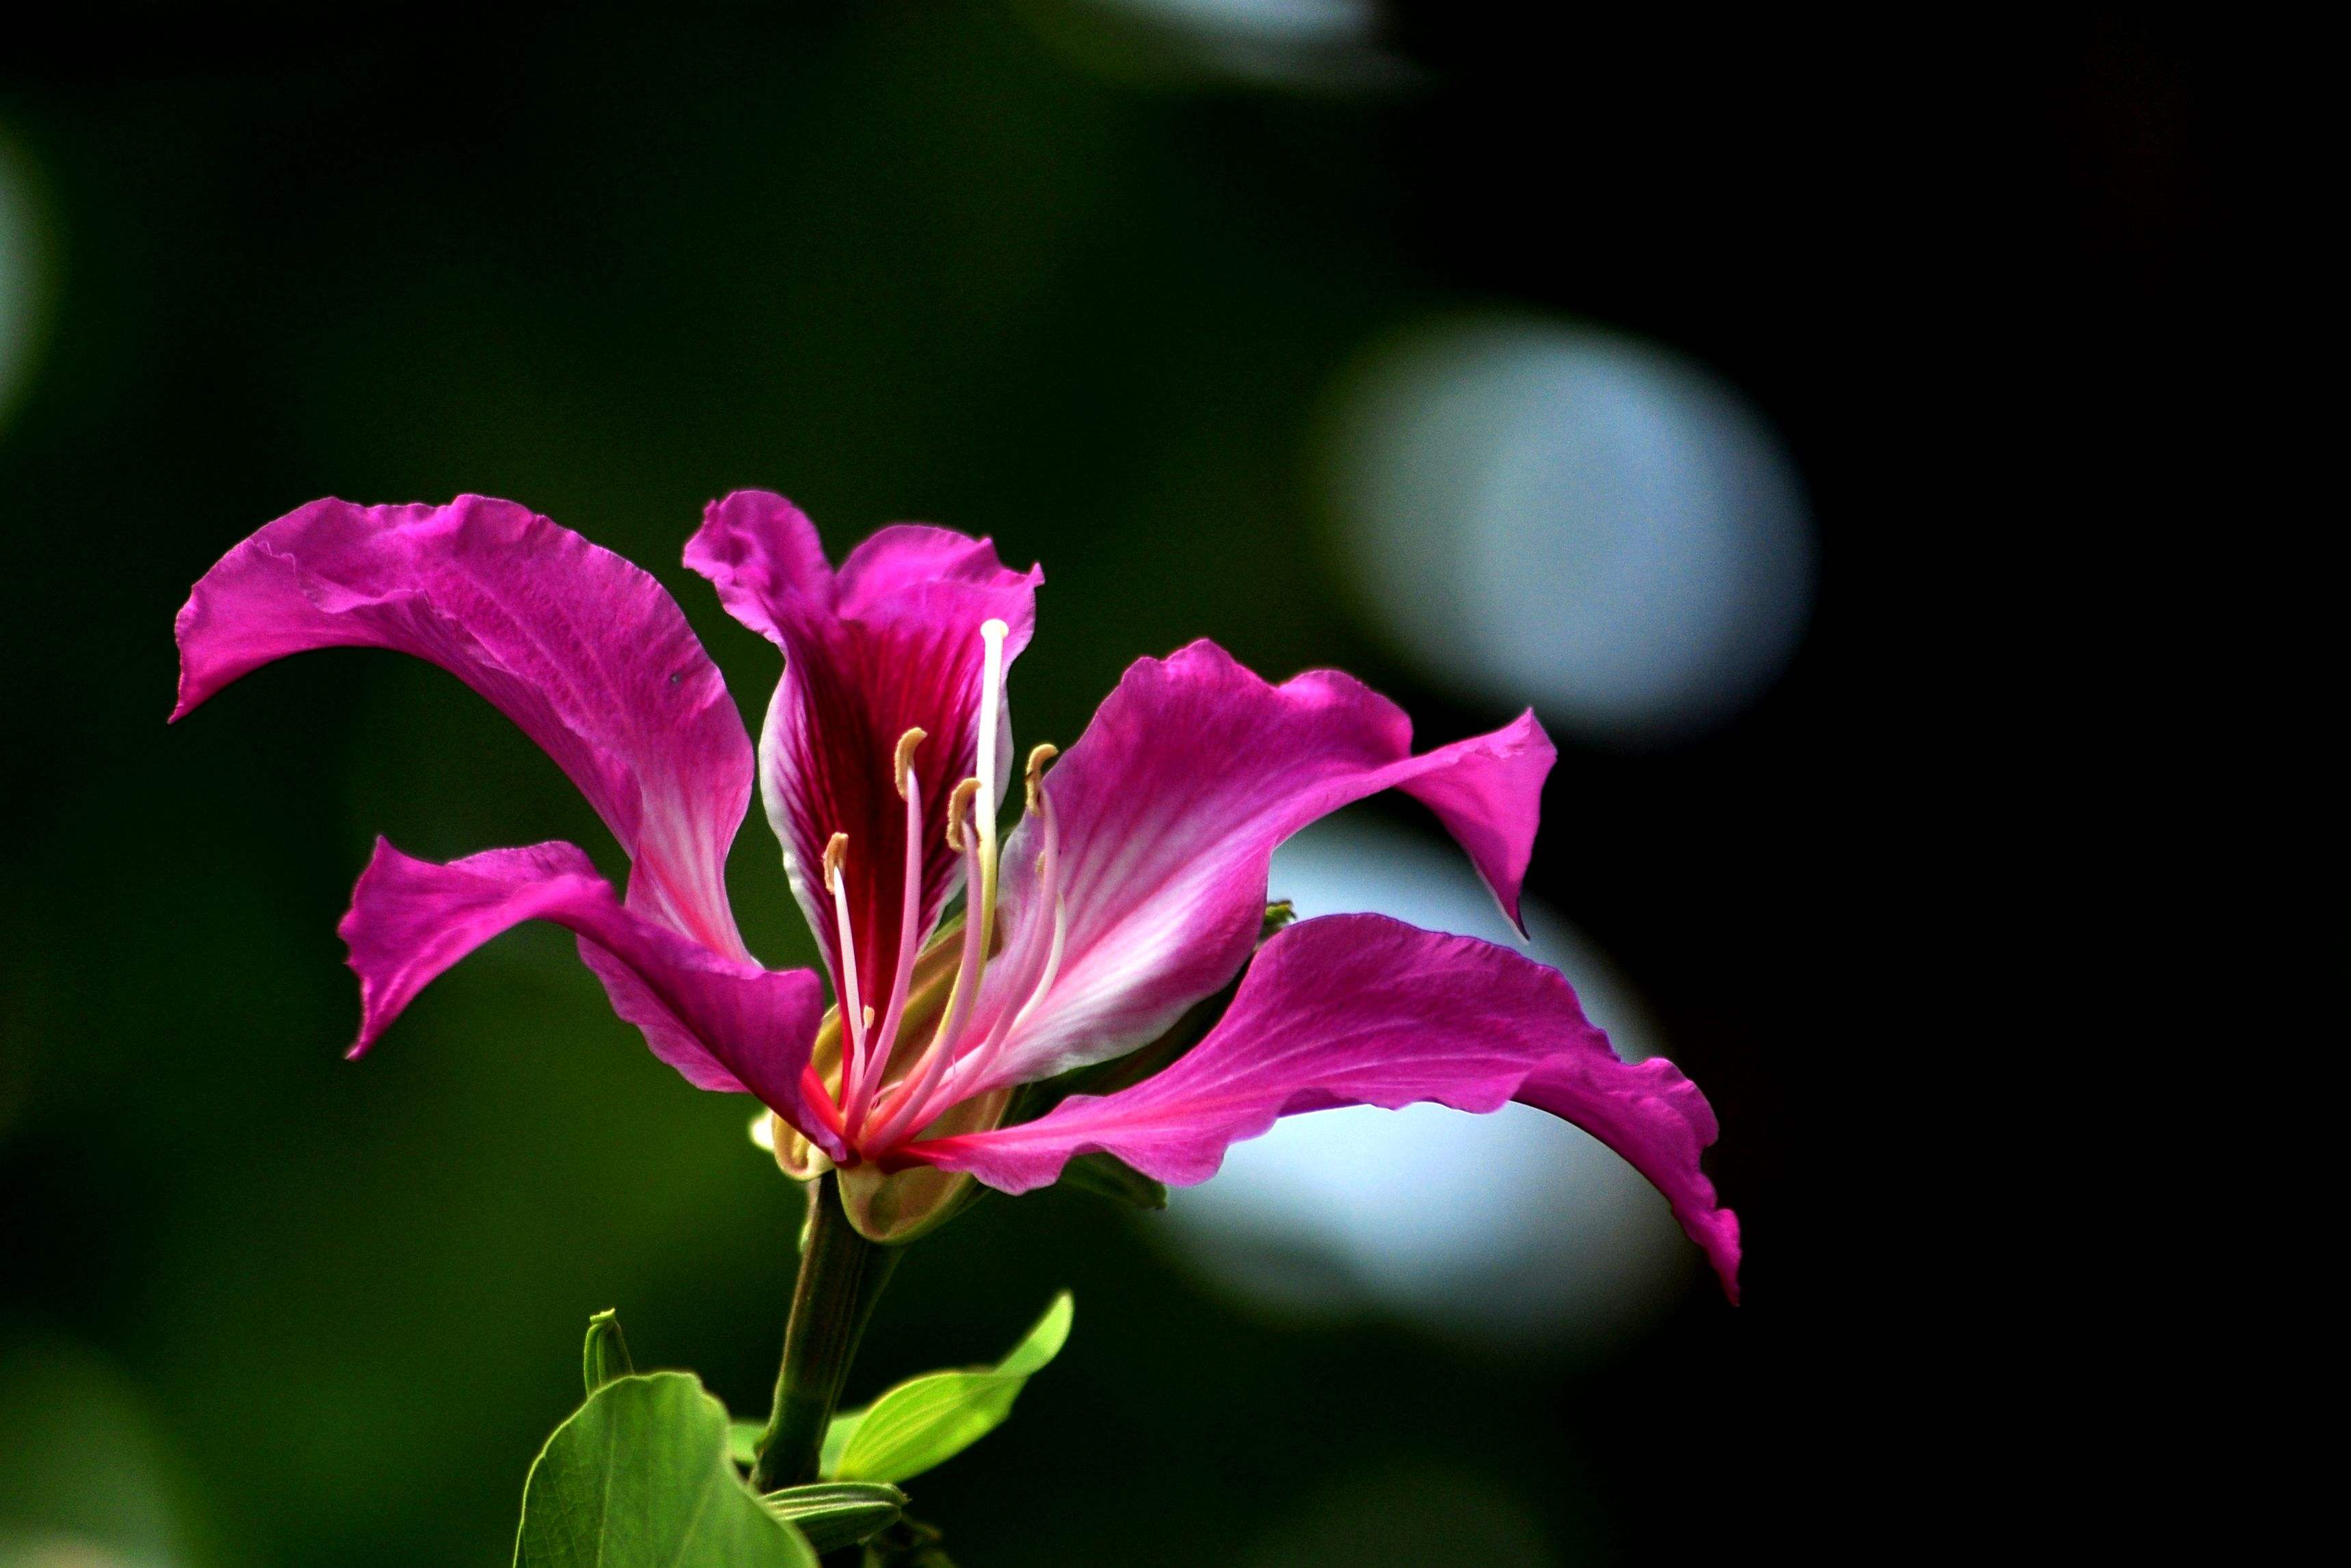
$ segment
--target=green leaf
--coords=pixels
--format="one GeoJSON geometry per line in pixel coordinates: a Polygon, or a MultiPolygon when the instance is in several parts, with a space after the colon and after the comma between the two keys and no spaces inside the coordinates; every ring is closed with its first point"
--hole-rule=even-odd
{"type": "Polygon", "coordinates": [[[820,1458],[820,1472],[827,1477],[837,1474],[841,1458],[862,1420],[867,1411],[861,1409],[834,1415],[830,1423],[820,1458]]]}
{"type": "MultiPolygon", "coordinates": [[[[889,1390],[866,1409],[835,1418],[851,1424],[838,1458],[825,1467],[829,1479],[899,1482],[930,1469],[976,1442],[1005,1420],[1027,1378],[1050,1362],[1065,1343],[1073,1319],[1073,1298],[1063,1291],[1019,1343],[993,1369],[939,1372],[914,1377],[889,1390]]],[[[831,1450],[833,1433],[828,1430],[827,1450],[831,1450]]]]}
{"type": "Polygon", "coordinates": [[[635,1372],[614,1310],[607,1310],[591,1315],[583,1350],[583,1375],[586,1394],[591,1395],[612,1379],[635,1372]]]}
{"type": "Polygon", "coordinates": [[[688,1373],[619,1376],[600,1387],[551,1437],[528,1474],[514,1560],[517,1568],[819,1568],[815,1552],[795,1525],[771,1512],[742,1480],[727,1459],[728,1427],[726,1409],[688,1373]]]}
{"type": "Polygon", "coordinates": [[[1076,1156],[1066,1164],[1058,1183],[1138,1207],[1157,1210],[1167,1207],[1167,1187],[1111,1155],[1098,1152],[1076,1156]]]}
{"type": "Polygon", "coordinates": [[[906,1503],[905,1494],[893,1485],[869,1482],[820,1482],[768,1492],[763,1500],[771,1512],[794,1523],[820,1553],[860,1542],[896,1522],[906,1503]]]}

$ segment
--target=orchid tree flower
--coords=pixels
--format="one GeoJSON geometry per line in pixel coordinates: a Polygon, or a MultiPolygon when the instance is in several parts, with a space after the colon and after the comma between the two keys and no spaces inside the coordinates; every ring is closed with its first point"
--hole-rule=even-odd
{"type": "Polygon", "coordinates": [[[1026,758],[1018,825],[999,829],[1015,775],[1008,674],[1030,640],[1040,571],[1006,569],[989,542],[921,525],[885,528],[831,567],[810,520],[781,496],[746,490],[712,505],[684,555],[737,619],[778,646],[784,666],[761,731],[755,770],[792,890],[813,928],[829,977],[763,967],[746,949],[728,905],[724,861],[750,797],[755,755],[722,678],[670,596],[643,570],[513,503],[468,496],[443,507],[314,502],[259,529],[202,578],[178,618],[180,718],[242,674],[304,648],[361,645],[405,651],[446,668],[512,717],[576,782],[631,860],[618,894],[578,846],[554,841],[431,864],[379,841],[340,927],[360,985],[360,1055],[427,983],[491,936],[530,918],[568,926],[618,1014],[695,1087],[754,1094],[769,1112],[778,1162],[835,1192],[856,1237],[810,1237],[801,1279],[827,1255],[918,1235],[979,1184],[1014,1194],[1055,1183],[1074,1158],[1107,1156],[1168,1185],[1207,1180],[1229,1147],[1286,1116],[1345,1105],[1537,1106],[1595,1134],[1655,1183],[1735,1296],[1739,1228],[1699,1166],[1718,1125],[1703,1094],[1666,1060],[1620,1061],[1561,975],[1506,947],[1364,915],[1307,919],[1265,939],[1270,857],[1284,838],[1348,802],[1398,789],[1435,812],[1515,922],[1553,747],[1531,712],[1493,732],[1416,755],[1406,715],[1355,679],[1321,670],[1273,685],[1207,641],[1133,664],[1066,755],[1040,745],[1026,758]],[[1204,1035],[1181,1026],[1228,995],[1204,1035]]]}

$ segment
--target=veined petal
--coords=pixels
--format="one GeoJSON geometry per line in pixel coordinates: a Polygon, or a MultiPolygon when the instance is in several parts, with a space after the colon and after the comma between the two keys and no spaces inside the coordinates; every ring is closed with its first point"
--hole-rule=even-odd
{"type": "Polygon", "coordinates": [[[753,769],[748,737],[720,675],[666,591],[639,568],[516,504],[466,495],[447,506],[359,507],[332,498],[313,502],[266,526],[231,550],[196,585],[174,623],[183,663],[174,720],[241,675],[289,653],[328,646],[389,647],[448,669],[507,715],[565,769],[632,857],[631,904],[731,958],[747,956],[727,903],[725,856],[747,806],[753,769]]]}
{"type": "MultiPolygon", "coordinates": [[[[955,785],[977,768],[984,622],[1005,622],[1007,665],[1030,640],[1040,569],[1018,573],[1002,567],[990,542],[915,524],[885,528],[852,550],[836,573],[827,563],[813,524],[786,498],[767,492],[739,491],[712,505],[685,554],[686,564],[711,580],[731,613],[782,647],[787,664],[761,732],[761,785],[767,813],[783,847],[791,884],[841,985],[837,920],[819,874],[825,846],[837,831],[850,838],[844,866],[862,1003],[886,1012],[898,953],[907,848],[904,807],[892,773],[900,737],[913,727],[926,734],[912,758],[925,807],[917,931],[926,933],[956,885],[959,861],[946,841],[946,804],[955,785]]],[[[999,797],[1009,764],[1009,744],[999,744],[999,797]]]]}
{"type": "MultiPolygon", "coordinates": [[[[1059,827],[1067,926],[1062,959],[1050,992],[1032,1005],[969,1092],[1041,1077],[1120,1054],[1158,1035],[1188,1006],[1226,985],[1248,957],[1260,928],[1272,851],[1290,834],[1339,807],[1394,787],[1427,803],[1464,848],[1514,921],[1554,748],[1531,713],[1491,733],[1413,757],[1410,722],[1401,709],[1349,675],[1313,671],[1274,687],[1205,640],[1165,660],[1138,660],[1043,783],[1059,827]]],[[[1005,960],[990,969],[974,1034],[1028,999],[1014,993],[1021,977],[1042,969],[1023,960],[1051,938],[1054,914],[1040,893],[1036,824],[1025,818],[1007,844],[1000,923],[1007,933],[1005,960]]]]}
{"type": "Polygon", "coordinates": [[[802,1075],[824,1008],[821,980],[810,970],[768,971],[749,961],[727,957],[623,906],[579,847],[561,841],[486,852],[442,865],[407,856],[380,839],[340,928],[360,984],[363,1022],[350,1055],[362,1054],[423,987],[479,945],[527,919],[547,919],[577,934],[582,956],[605,982],[617,1013],[642,1028],[653,1051],[698,1088],[753,1093],[812,1138],[822,1126],[802,1101],[802,1075]]]}
{"type": "Polygon", "coordinates": [[[1616,1150],[1665,1193],[1735,1298],[1738,1249],[1736,1217],[1719,1207],[1698,1160],[1717,1125],[1702,1094],[1667,1061],[1621,1062],[1558,972],[1481,939],[1431,934],[1378,915],[1334,915],[1303,922],[1278,935],[1259,953],[1226,1016],[1196,1047],[1158,1074],[1110,1096],[1074,1095],[1034,1123],[910,1144],[896,1156],[967,1174],[1015,1194],[1054,1182],[1071,1157],[1102,1151],[1165,1183],[1191,1186],[1214,1175],[1230,1144],[1265,1133],[1279,1116],[1358,1103],[1394,1108],[1424,1100],[1481,1113],[1518,1098],[1580,1125],[1616,1150]]]}

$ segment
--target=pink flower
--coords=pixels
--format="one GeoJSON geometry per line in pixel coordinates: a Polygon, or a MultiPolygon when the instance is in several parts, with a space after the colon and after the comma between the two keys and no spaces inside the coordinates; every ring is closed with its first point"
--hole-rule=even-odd
{"type": "Polygon", "coordinates": [[[1406,716],[1350,676],[1320,671],[1272,686],[1206,642],[1132,666],[1067,755],[1030,754],[1019,823],[999,841],[998,809],[1013,777],[1007,672],[1030,638],[1040,572],[1006,570],[987,542],[923,526],[885,528],[831,569],[810,520],[780,496],[741,491],[711,507],[684,555],[737,618],[778,644],[786,664],[763,728],[758,773],[791,885],[821,944],[837,1007],[811,971],[768,971],[745,950],[726,900],[724,861],[750,795],[754,755],[719,674],[664,590],[634,566],[514,504],[467,496],[443,508],[315,502],[260,529],[204,576],[176,621],[183,668],[175,720],[239,675],[292,652],[334,644],[395,648],[438,663],[498,706],[561,765],[611,829],[632,864],[620,897],[578,847],[558,841],[430,864],[380,841],[340,927],[361,986],[360,1054],[425,984],[482,942],[526,918],[567,925],[619,1014],[693,1084],[757,1095],[807,1156],[865,1185],[971,1178],[1014,1194],[1052,1183],[1075,1155],[1104,1152],[1165,1183],[1196,1184],[1280,1116],[1347,1104],[1537,1105],[1597,1134],[1659,1187],[1735,1296],[1739,1228],[1699,1167],[1718,1126],[1704,1096],[1667,1061],[1621,1062],[1560,975],[1506,948],[1364,915],[1305,920],[1259,945],[1271,852],[1286,836],[1342,805],[1393,787],[1433,810],[1514,918],[1554,749],[1530,713],[1496,732],[1414,756],[1406,716]],[[1071,1093],[1036,1120],[1003,1124],[1012,1091],[1147,1046],[1246,969],[1236,997],[1204,1039],[1163,1069],[1109,1094],[1071,1093]],[[940,925],[959,885],[965,915],[940,925]]]}

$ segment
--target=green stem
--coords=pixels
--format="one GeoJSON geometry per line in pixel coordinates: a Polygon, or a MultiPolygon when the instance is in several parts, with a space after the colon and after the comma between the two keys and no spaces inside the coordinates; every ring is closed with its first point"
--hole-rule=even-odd
{"type": "Polygon", "coordinates": [[[751,1479],[761,1493],[817,1480],[823,1441],[863,1328],[897,1260],[899,1249],[872,1243],[857,1232],[841,1208],[836,1175],[829,1170],[809,1189],[810,1208],[770,1418],[751,1479]]]}

